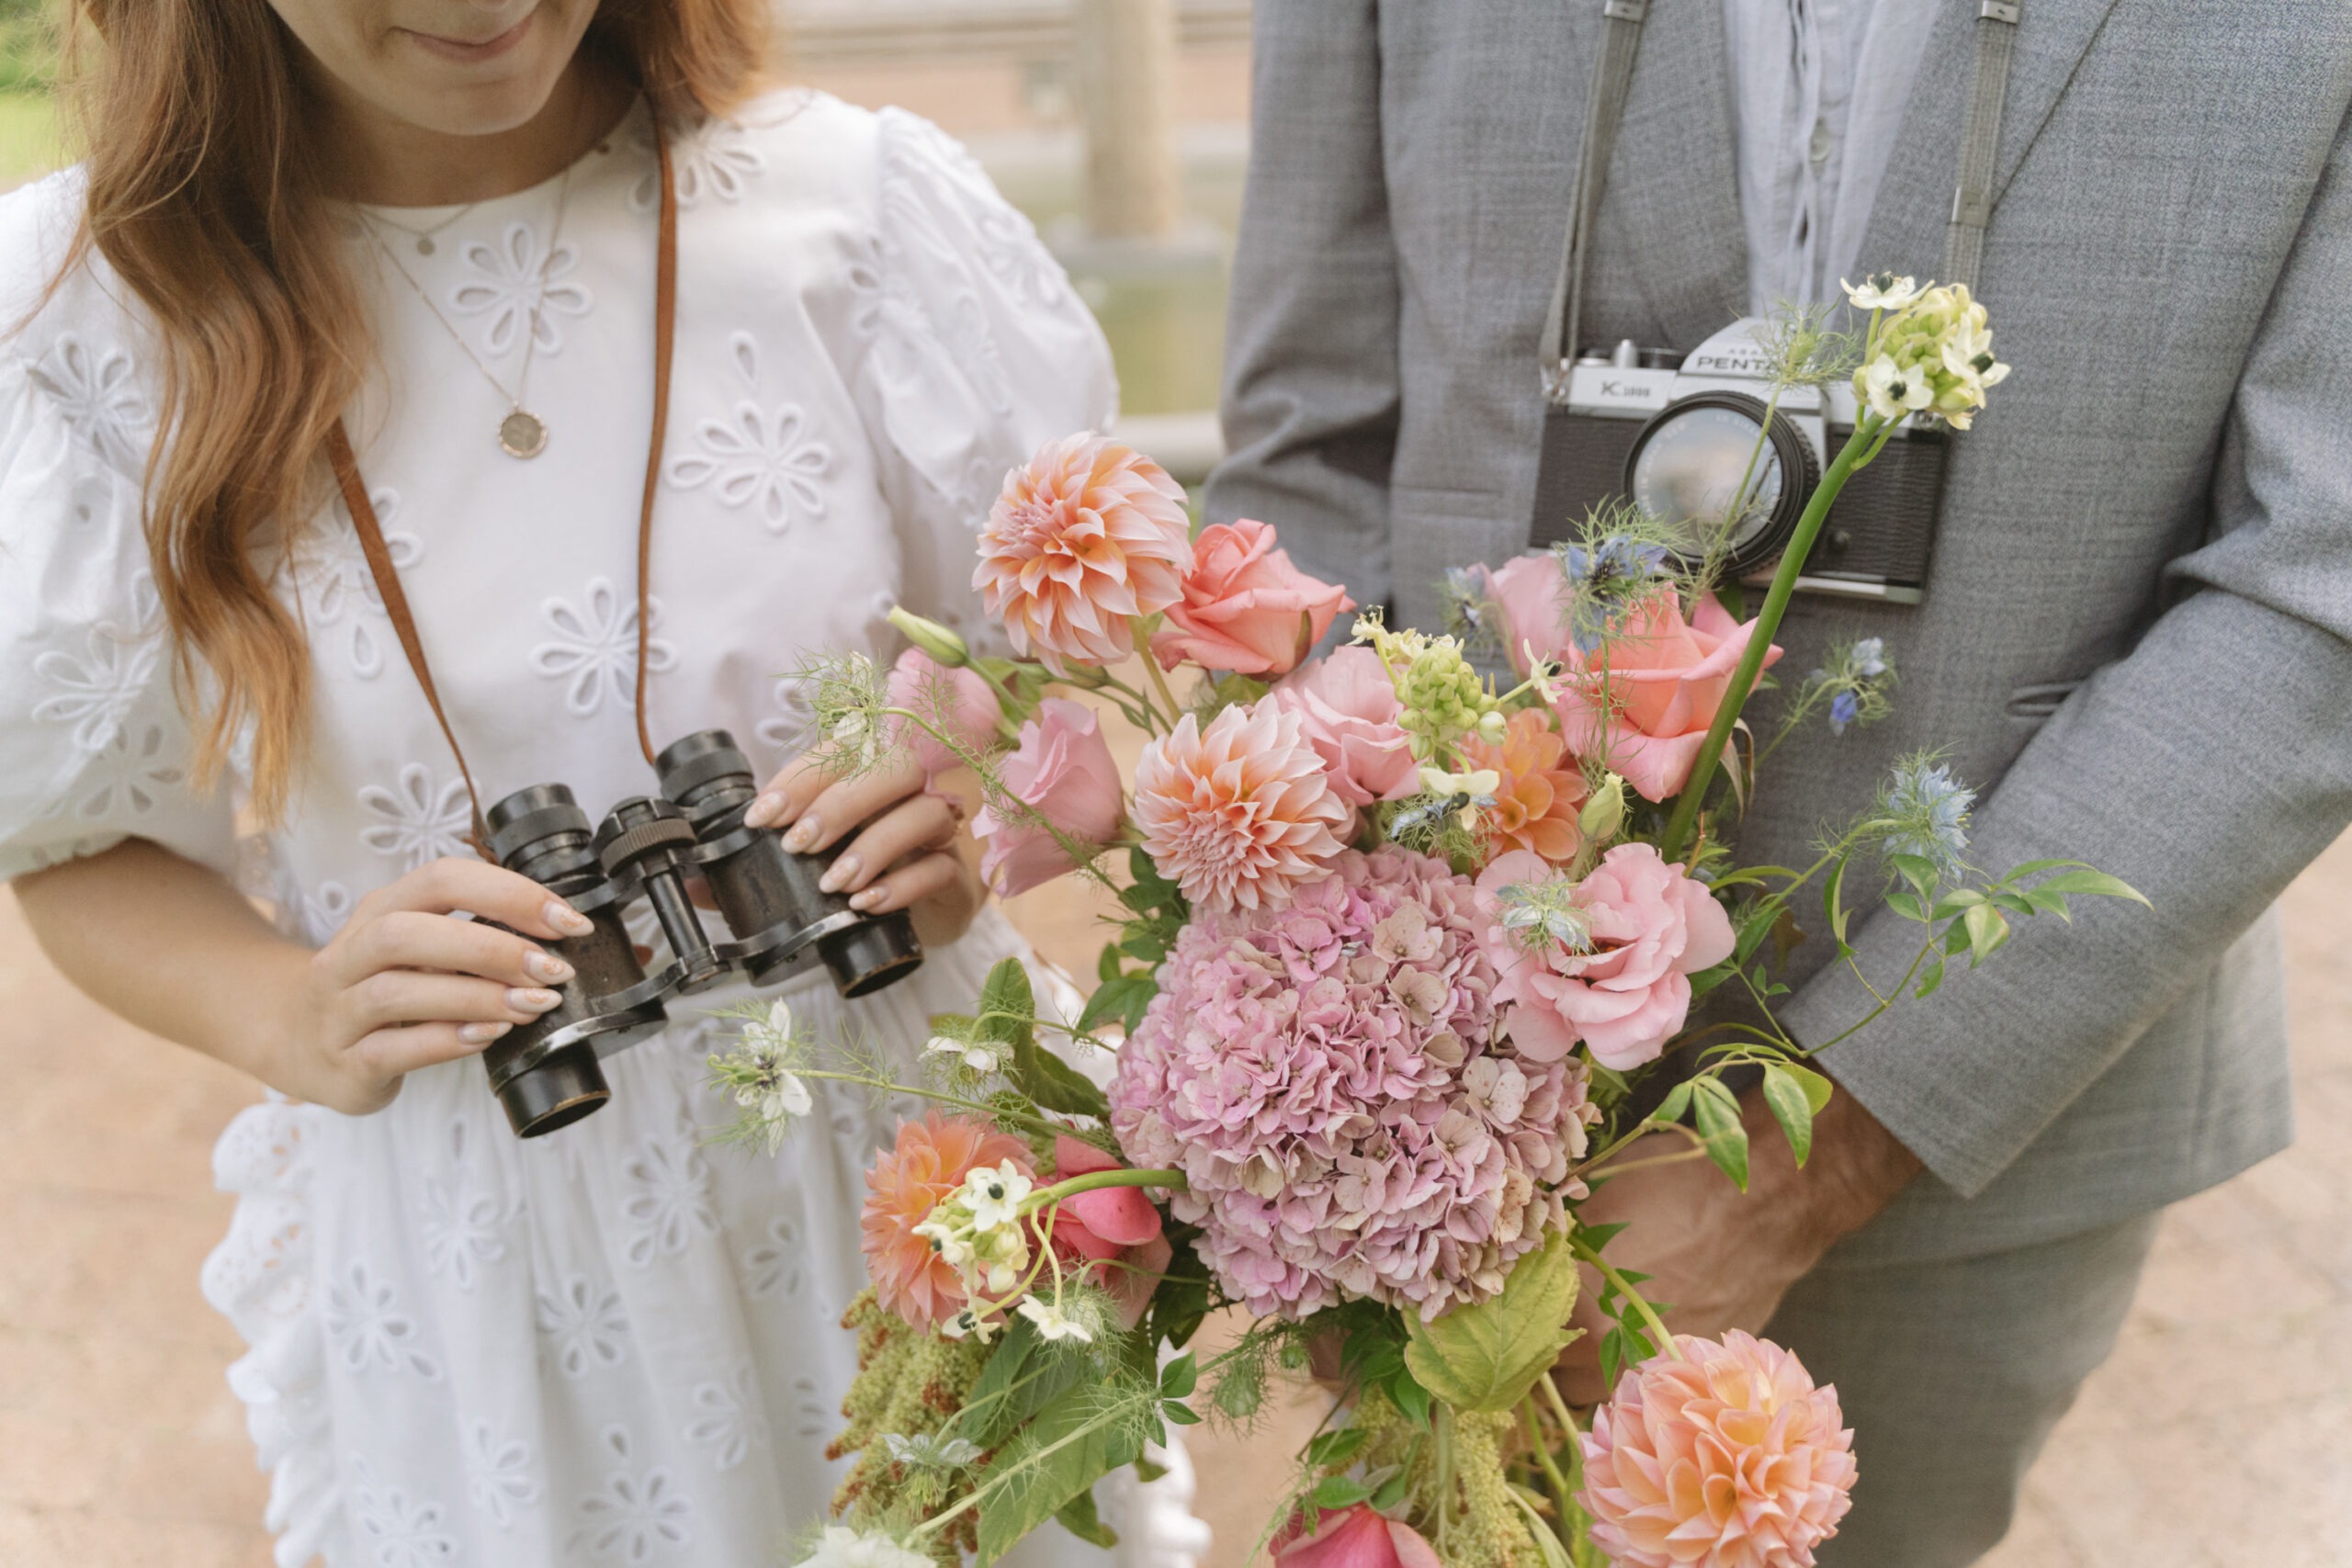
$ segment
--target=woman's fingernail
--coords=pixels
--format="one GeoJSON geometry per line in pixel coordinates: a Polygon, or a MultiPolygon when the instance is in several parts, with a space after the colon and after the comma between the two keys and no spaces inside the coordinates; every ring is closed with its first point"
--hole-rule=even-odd
{"type": "Polygon", "coordinates": [[[878,884],[860,891],[848,900],[852,908],[861,911],[871,909],[882,901],[888,889],[878,884]]]}
{"type": "Polygon", "coordinates": [[[855,879],[862,869],[861,857],[854,852],[844,852],[834,860],[820,880],[820,890],[829,893],[837,892],[855,879]]]}
{"type": "Polygon", "coordinates": [[[785,805],[784,796],[773,794],[764,794],[756,797],[746,811],[744,819],[747,826],[760,828],[770,826],[777,820],[785,805]]]}
{"type": "Polygon", "coordinates": [[[821,822],[815,815],[803,817],[794,824],[785,839],[786,847],[795,852],[806,852],[816,845],[821,830],[821,822]]]}
{"type": "Polygon", "coordinates": [[[593,922],[561,900],[549,899],[543,911],[543,918],[548,925],[559,931],[571,936],[586,935],[594,930],[593,922]]]}
{"type": "Polygon", "coordinates": [[[555,991],[533,987],[514,987],[507,991],[505,999],[508,1006],[515,1011],[537,1014],[553,1009],[561,999],[555,991]]]}
{"type": "Polygon", "coordinates": [[[535,950],[526,956],[526,967],[534,977],[550,985],[559,985],[571,978],[575,972],[570,964],[551,954],[535,950]]]}
{"type": "Polygon", "coordinates": [[[512,1023],[501,1022],[475,1022],[463,1025],[458,1032],[460,1039],[469,1043],[488,1043],[501,1037],[512,1029],[512,1023]]]}

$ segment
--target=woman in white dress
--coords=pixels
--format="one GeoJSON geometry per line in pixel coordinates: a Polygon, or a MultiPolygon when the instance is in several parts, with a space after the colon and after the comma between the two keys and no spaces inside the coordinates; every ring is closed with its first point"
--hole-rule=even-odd
{"type": "MultiPolygon", "coordinates": [[[[142,0],[135,11],[91,0],[102,50],[86,164],[0,200],[0,865],[63,971],[126,1018],[248,1070],[277,1091],[225,1133],[215,1173],[241,1201],[203,1285],[252,1346],[231,1372],[272,1483],[279,1564],[763,1563],[821,1513],[840,1467],[822,1459],[853,1366],[838,1314],[862,1281],[855,1217],[881,1118],[843,1093],[773,1161],[703,1145],[729,1111],[702,1086],[716,996],[673,1004],[670,1031],[605,1062],[611,1103],[569,1128],[526,1143],[511,1134],[474,1055],[552,1000],[542,941],[565,933],[543,890],[468,852],[472,802],[322,457],[340,415],[447,718],[482,800],[561,780],[590,812],[653,787],[639,742],[639,527],[653,412],[661,121],[673,170],[677,303],[666,439],[658,455],[641,689],[655,739],[725,726],[765,769],[785,768],[808,719],[789,672],[820,649],[893,653],[885,611],[898,600],[977,637],[971,535],[1004,471],[1046,438],[1109,421],[1115,395],[1103,340],[1057,265],[959,147],[920,118],[758,85],[762,4],[729,0],[142,0]],[[232,880],[275,902],[273,931],[232,880]],[[524,933],[438,918],[462,908],[524,933]]],[[[768,787],[799,849],[850,843],[862,907],[911,909],[930,957],[911,980],[845,1005],[818,974],[784,993],[819,1031],[864,1033],[910,1065],[932,1011],[967,1007],[989,962],[1019,946],[947,844],[955,819],[910,778],[832,789],[787,769],[768,787]]],[[[1182,1561],[1148,1495],[1127,1499],[1127,1562],[1182,1561]]],[[[1102,1559],[1064,1536],[1031,1561],[1102,1559]]]]}

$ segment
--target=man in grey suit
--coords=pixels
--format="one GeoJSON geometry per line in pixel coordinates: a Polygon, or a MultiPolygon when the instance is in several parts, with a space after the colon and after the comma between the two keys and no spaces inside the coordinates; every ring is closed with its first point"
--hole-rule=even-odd
{"type": "MultiPolygon", "coordinates": [[[[1816,728],[1776,753],[1739,840],[1745,859],[1787,863],[1819,826],[1864,808],[1894,757],[1934,745],[1981,791],[1970,858],[1996,870],[2045,855],[2080,856],[2145,890],[2154,911],[2117,902],[2026,925],[1996,961],[1823,1055],[1845,1092],[1805,1174],[1778,1155],[1745,1200],[1701,1165],[1638,1171],[1599,1201],[1646,1222],[1618,1243],[1697,1331],[1762,1324],[1840,1389],[1861,1462],[1857,1506],[1823,1563],[1904,1568],[1971,1562],[2007,1530],[2018,1478],[2083,1378],[2110,1350],[2160,1210],[2282,1147],[2291,1125],[2273,898],[2352,817],[2352,13],[2337,0],[2023,0],[1978,288],[2013,375],[1952,449],[1925,603],[1903,607],[1800,597],[1779,638],[1801,672],[1840,637],[1882,636],[1903,671],[1895,716],[1836,740],[1816,728]]],[[[1210,516],[1272,520],[1300,565],[1433,629],[1443,569],[1527,548],[1544,403],[1536,366],[1602,22],[1600,0],[1258,0],[1253,154],[1234,286],[1225,422],[1232,457],[1209,485],[1210,516]]],[[[1980,0],[1653,0],[1597,227],[1581,342],[1691,348],[1773,288],[1819,299],[1843,268],[1932,276],[1945,238],[1980,0]]],[[[1798,988],[1781,1015],[1800,1040],[1831,1038],[1869,1002],[1819,936],[1797,948],[1798,988]]],[[[1867,972],[1899,976],[1917,931],[1888,917],[1855,936],[1867,972]]]]}

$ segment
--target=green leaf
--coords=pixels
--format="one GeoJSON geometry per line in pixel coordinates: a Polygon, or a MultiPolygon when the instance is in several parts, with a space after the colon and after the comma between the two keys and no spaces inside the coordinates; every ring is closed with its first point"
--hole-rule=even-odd
{"type": "Polygon", "coordinates": [[[1895,853],[1885,856],[1885,863],[1915,888],[1923,899],[1931,899],[1941,879],[1940,868],[1929,858],[1915,855],[1895,853]]]}
{"type": "Polygon", "coordinates": [[[984,1450],[999,1447],[1023,1422],[1088,1379],[1088,1359],[1069,1352],[1039,1354],[1044,1348],[1028,1318],[1015,1317],[981,1372],[956,1421],[955,1431],[984,1450]]]}
{"type": "Polygon", "coordinates": [[[1967,934],[1972,968],[1982,963],[2007,941],[2012,930],[2006,917],[1989,903],[1970,907],[1962,921],[1967,934]]]}
{"type": "Polygon", "coordinates": [[[1692,1080],[1685,1079],[1673,1087],[1652,1114],[1653,1119],[1663,1124],[1678,1123],[1688,1110],[1692,1095],[1692,1080]]]}
{"type": "Polygon", "coordinates": [[[1914,993],[1915,998],[1922,999],[1930,995],[1939,987],[1944,976],[1945,963],[1941,957],[1938,957],[1928,964],[1922,973],[1921,978],[1914,993]]]}
{"type": "Polygon", "coordinates": [[[1344,1476],[1329,1476],[1322,1480],[1309,1495],[1309,1503],[1318,1510],[1345,1508],[1367,1500],[1373,1494],[1373,1488],[1362,1482],[1344,1476]]]}
{"type": "Polygon", "coordinates": [[[1409,1492],[1410,1478],[1408,1473],[1399,1466],[1395,1473],[1387,1477],[1374,1494],[1370,1501],[1374,1509],[1385,1513],[1389,1512],[1402,1505],[1409,1492]]]}
{"type": "Polygon", "coordinates": [[[1164,1399],[1184,1399],[1193,1393],[1198,1382],[1198,1366],[1193,1356],[1188,1353],[1172,1359],[1160,1372],[1159,1389],[1164,1399]]]}
{"type": "Polygon", "coordinates": [[[1996,889],[1987,895],[1992,905],[2014,914],[2030,919],[2039,912],[2035,906],[2020,894],[1996,889]]]}
{"type": "Polygon", "coordinates": [[[2049,877],[2037,885],[2037,891],[2058,894],[2075,894],[2127,898],[2151,908],[2150,901],[2135,888],[2109,874],[2086,868],[2082,870],[2066,871],[2049,877]]]}
{"type": "Polygon", "coordinates": [[[1696,1124],[1708,1156],[1743,1191],[1747,1190],[1749,1171],[1748,1145],[1736,1096],[1718,1077],[1707,1077],[1692,1080],[1696,1088],[1694,1101],[1696,1124]]]}
{"type": "Polygon", "coordinates": [[[1781,901],[1776,897],[1764,900],[1742,919],[1736,934],[1735,960],[1736,965],[1744,967],[1764,938],[1770,931],[1785,907],[1781,901]]]}
{"type": "Polygon", "coordinates": [[[1790,1060],[1775,1064],[1780,1070],[1794,1079],[1804,1090],[1811,1111],[1816,1117],[1827,1105],[1836,1092],[1829,1077],[1813,1068],[1790,1060]]]}
{"type": "Polygon", "coordinates": [[[1577,1290],[1577,1272],[1566,1232],[1553,1234],[1544,1247],[1519,1259],[1499,1294],[1477,1304],[1459,1307],[1425,1325],[1414,1312],[1402,1314],[1408,1339],[1403,1358],[1415,1381],[1457,1411],[1493,1413],[1509,1411],[1523,1397],[1575,1336],[1566,1325],[1577,1290]]]}
{"type": "Polygon", "coordinates": [[[1326,1471],[1345,1467],[1363,1446],[1369,1436],[1368,1430],[1361,1427],[1350,1427],[1319,1433],[1308,1443],[1305,1457],[1306,1463],[1311,1469],[1326,1471]]]}
{"type": "Polygon", "coordinates": [[[1764,1066],[1763,1091],[1768,1105],[1787,1137],[1798,1167],[1803,1168],[1809,1156],[1813,1137],[1814,1107],[1804,1087],[1783,1067],[1770,1064],[1764,1066]]]}
{"type": "Polygon", "coordinates": [[[2069,859],[2057,858],[2032,861],[2012,868],[2002,880],[2006,883],[2014,883],[2022,877],[2064,867],[2083,867],[2086,863],[2069,859]]]}
{"type": "Polygon", "coordinates": [[[1058,1509],[1054,1517],[1064,1528],[1082,1540],[1100,1548],[1108,1549],[1118,1545],[1119,1537],[1115,1531],[1101,1521],[1091,1486],[1058,1509]]]}
{"type": "Polygon", "coordinates": [[[1106,943],[1098,957],[1097,972],[1099,980],[1104,983],[1121,978],[1122,971],[1121,958],[1115,943],[1106,943]]]}
{"type": "Polygon", "coordinates": [[[1928,918],[1921,899],[1913,892],[1898,890],[1888,894],[1883,900],[1887,908],[1901,917],[1917,921],[1924,921],[1928,918]]]}
{"type": "Polygon", "coordinates": [[[1951,919],[1967,909],[1982,906],[1986,902],[1985,895],[1974,889],[1962,888],[1952,891],[1938,902],[1931,912],[1931,918],[1939,920],[1951,919]]]}
{"type": "Polygon", "coordinates": [[[1140,962],[1156,965],[1165,960],[1168,951],[1167,943],[1148,929],[1136,927],[1129,930],[1119,943],[1120,951],[1140,962]]]}
{"type": "Polygon", "coordinates": [[[1101,984],[1090,998],[1075,1027],[1080,1033],[1090,1032],[1106,1021],[1114,1019],[1124,1022],[1132,1011],[1139,1011],[1136,1005],[1138,999],[1145,1008],[1158,992],[1154,976],[1144,974],[1114,977],[1101,984]]]}
{"type": "Polygon", "coordinates": [[[981,1487],[1001,1481],[978,1506],[977,1568],[985,1568],[1111,1472],[1131,1462],[1141,1454],[1142,1438],[1128,1404],[1133,1391],[1088,1381],[1064,1393],[1012,1435],[980,1473],[981,1487]]]}
{"type": "Polygon", "coordinates": [[[1824,906],[1832,934],[1839,943],[1844,944],[1847,935],[1847,914],[1842,904],[1842,886],[1850,859],[1850,854],[1839,858],[1826,879],[1824,888],[1824,906]]]}
{"type": "Polygon", "coordinates": [[[2022,897],[2028,905],[2038,914],[2054,914],[2071,924],[2071,914],[2065,896],[2062,893],[2052,893],[2045,886],[2024,890],[2022,897]]]}
{"type": "Polygon", "coordinates": [[[1206,1316],[1210,1303],[1209,1270],[1192,1240],[1200,1233],[1193,1226],[1179,1224],[1169,1227],[1168,1237],[1172,1252],[1170,1262],[1150,1301],[1148,1342],[1181,1348],[1192,1338],[1206,1316]]]}

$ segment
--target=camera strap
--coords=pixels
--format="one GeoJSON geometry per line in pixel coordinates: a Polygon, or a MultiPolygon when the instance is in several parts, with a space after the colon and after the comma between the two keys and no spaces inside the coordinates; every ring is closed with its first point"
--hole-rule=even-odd
{"type": "MultiPolygon", "coordinates": [[[[650,549],[661,460],[665,443],[674,335],[677,232],[677,200],[673,168],[658,107],[651,116],[660,188],[657,242],[653,395],[650,448],[641,501],[637,540],[637,643],[635,705],[639,741],[650,765],[656,759],[645,710],[649,642],[650,549]]],[[[492,860],[485,814],[472,774],[437,691],[413,617],[360,471],[345,423],[338,418],[326,434],[327,457],[372,578],[410,667],[458,767],[471,807],[470,845],[486,860],[492,860]]]]}
{"type": "MultiPolygon", "coordinates": [[[[1564,402],[1579,343],[1585,281],[1606,175],[1628,98],[1634,61],[1650,0],[1602,0],[1604,28],[1572,190],[1560,267],[1538,350],[1547,401],[1564,402]]],[[[1958,159],[1958,175],[1940,281],[1974,285],[1994,203],[1992,191],[2006,93],[2023,0],[1978,0],[1974,63],[1958,159]]]]}

